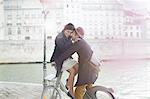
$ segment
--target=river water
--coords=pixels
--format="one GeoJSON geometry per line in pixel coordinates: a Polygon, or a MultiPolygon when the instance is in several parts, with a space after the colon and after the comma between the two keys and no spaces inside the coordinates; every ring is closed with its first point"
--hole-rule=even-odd
{"type": "MultiPolygon", "coordinates": [[[[150,61],[148,60],[128,60],[124,61],[119,61],[104,62],[102,66],[101,67],[101,73],[100,71],[99,77],[95,84],[96,85],[101,85],[109,87],[111,87],[114,89],[116,97],[119,97],[116,99],[150,99],[150,61]]],[[[7,82],[14,82],[33,83],[37,83],[41,84],[43,75],[42,77],[43,72],[42,67],[44,65],[40,64],[1,64],[0,67],[0,81],[7,82]]],[[[55,70],[49,65],[51,64],[47,64],[48,71],[48,75],[50,73],[54,73],[55,75],[55,70]]],[[[67,75],[66,71],[63,76],[64,76],[62,81],[65,81],[67,75]]]]}

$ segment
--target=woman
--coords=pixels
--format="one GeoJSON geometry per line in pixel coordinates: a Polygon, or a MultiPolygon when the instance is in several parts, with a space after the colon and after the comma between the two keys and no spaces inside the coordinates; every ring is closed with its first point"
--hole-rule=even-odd
{"type": "MultiPolygon", "coordinates": [[[[96,80],[98,76],[98,71],[96,70],[99,70],[95,68],[96,66],[95,62],[90,60],[94,60],[92,58],[93,52],[91,48],[83,38],[84,34],[84,30],[80,27],[78,27],[71,35],[71,37],[74,43],[73,44],[70,48],[69,48],[62,54],[56,59],[57,72],[56,76],[59,76],[59,74],[61,71],[62,66],[63,62],[63,61],[76,52],[78,55],[78,61],[79,65],[78,72],[78,76],[77,81],[75,87],[76,85],[75,95],[75,99],[83,99],[84,94],[85,92],[85,88],[86,86],[91,87],[94,83],[96,80]],[[94,62],[94,66],[93,64],[94,62]]],[[[98,63],[97,65],[99,65],[98,63]]]]}
{"type": "MultiPolygon", "coordinates": [[[[55,47],[54,51],[50,60],[51,63],[56,61],[54,60],[56,59],[72,45],[72,42],[70,37],[71,31],[72,33],[75,29],[74,25],[71,23],[69,23],[66,25],[65,26],[61,33],[60,33],[56,36],[55,43],[55,47]]],[[[69,94],[73,95],[73,88],[74,78],[77,73],[78,64],[71,56],[69,57],[63,62],[62,67],[62,71],[67,70],[69,73],[69,77],[68,77],[66,86],[69,90],[69,94]]]]}

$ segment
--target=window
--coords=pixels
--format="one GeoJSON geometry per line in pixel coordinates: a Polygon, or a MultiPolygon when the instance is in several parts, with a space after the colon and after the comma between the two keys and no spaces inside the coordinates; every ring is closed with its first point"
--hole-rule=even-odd
{"type": "Polygon", "coordinates": [[[8,35],[11,35],[12,33],[12,32],[11,28],[8,28],[8,35]]]}
{"type": "Polygon", "coordinates": [[[7,19],[11,19],[10,20],[12,19],[12,15],[7,15],[7,19]]]}
{"type": "Polygon", "coordinates": [[[21,19],[21,15],[16,15],[16,19],[21,19]]]}
{"type": "Polygon", "coordinates": [[[21,26],[21,23],[16,23],[16,25],[21,26]]]}
{"type": "Polygon", "coordinates": [[[67,9],[69,7],[68,3],[67,5],[67,9]]]}
{"type": "Polygon", "coordinates": [[[119,25],[119,30],[121,30],[121,25],[119,25]]]}
{"type": "Polygon", "coordinates": [[[126,31],[125,33],[125,37],[128,37],[128,33],[126,31]]]}
{"type": "Polygon", "coordinates": [[[28,19],[29,18],[29,14],[25,14],[25,19],[28,19]]]}
{"type": "Polygon", "coordinates": [[[19,27],[18,28],[17,33],[20,34],[21,34],[21,31],[19,27]]]}
{"type": "Polygon", "coordinates": [[[36,14],[32,14],[32,18],[36,18],[36,14]]]}
{"type": "Polygon", "coordinates": [[[29,28],[26,28],[26,32],[29,32],[29,28]]]}
{"type": "Polygon", "coordinates": [[[52,36],[47,36],[47,39],[52,39],[52,36]]]}
{"type": "Polygon", "coordinates": [[[139,32],[137,32],[137,37],[139,37],[139,32]]]}
{"type": "Polygon", "coordinates": [[[99,32],[101,33],[101,36],[103,36],[103,31],[99,32]]]}
{"type": "Polygon", "coordinates": [[[7,23],[7,26],[12,26],[12,23],[7,23]]]}
{"type": "Polygon", "coordinates": [[[30,38],[31,37],[27,36],[26,35],[25,40],[30,40],[30,38]]]}
{"type": "Polygon", "coordinates": [[[133,32],[130,32],[130,36],[132,37],[133,36],[133,32]]]}

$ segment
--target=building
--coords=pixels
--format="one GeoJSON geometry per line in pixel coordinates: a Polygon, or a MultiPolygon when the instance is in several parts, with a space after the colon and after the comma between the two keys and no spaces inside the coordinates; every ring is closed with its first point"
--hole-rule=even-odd
{"type": "Polygon", "coordinates": [[[146,32],[146,39],[150,39],[150,12],[148,12],[148,17],[147,15],[146,20],[145,24],[146,22],[145,26],[147,31],[146,32]]]}
{"type": "Polygon", "coordinates": [[[146,31],[147,29],[146,34],[146,39],[150,39],[150,18],[146,18],[146,31]]]}
{"type": "Polygon", "coordinates": [[[0,0],[0,40],[3,40],[4,38],[4,9],[3,2],[4,4],[3,0],[0,0]]]}
{"type": "Polygon", "coordinates": [[[31,2],[30,0],[5,0],[4,6],[5,14],[5,22],[6,26],[5,33],[5,39],[10,40],[43,40],[44,32],[44,28],[47,35],[47,39],[51,39],[53,36],[57,35],[58,31],[62,25],[63,15],[63,3],[58,0],[56,0],[54,4],[50,5],[46,5],[42,6],[42,4],[39,0],[35,0],[31,2]],[[45,20],[44,17],[44,13],[47,14],[45,20]],[[45,8],[46,7],[48,8],[45,8]]]}
{"type": "Polygon", "coordinates": [[[84,22],[87,22],[83,25],[85,25],[86,29],[89,33],[89,37],[99,38],[101,39],[105,39],[122,38],[123,22],[123,18],[122,5],[117,2],[114,0],[106,0],[98,3],[92,4],[85,3],[83,6],[84,12],[84,22]]]}
{"type": "Polygon", "coordinates": [[[63,16],[64,17],[63,24],[65,24],[71,22],[77,27],[78,26],[83,26],[83,12],[81,7],[82,5],[82,1],[78,0],[65,0],[63,11],[64,11],[63,16]]]}
{"type": "Polygon", "coordinates": [[[5,39],[8,40],[28,40],[32,39],[33,40],[37,39],[41,39],[43,29],[42,24],[43,26],[42,13],[41,8],[38,6],[36,6],[40,4],[37,2],[33,2],[35,3],[34,7],[31,1],[31,3],[27,0],[5,0],[4,4],[5,18],[5,26],[6,24],[5,33],[5,39]]]}
{"type": "Polygon", "coordinates": [[[144,26],[144,22],[145,22],[144,16],[133,11],[129,10],[124,10],[124,21],[125,19],[124,24],[124,30],[123,31],[125,40],[126,39],[140,39],[145,37],[144,32],[145,30],[143,26],[144,26]]]}
{"type": "Polygon", "coordinates": [[[99,0],[85,0],[81,1],[77,0],[68,0],[68,6],[67,4],[68,9],[64,9],[66,12],[65,16],[66,15],[68,15],[68,17],[65,18],[72,21],[78,26],[82,26],[85,29],[86,33],[85,37],[88,38],[97,38],[101,39],[112,38],[122,38],[123,26],[123,13],[122,8],[123,8],[122,4],[121,4],[115,0],[107,0],[103,1],[99,0]],[[69,16],[71,16],[73,17],[69,18],[69,16]]]}
{"type": "Polygon", "coordinates": [[[72,22],[76,27],[81,26],[85,29],[85,38],[94,39],[139,39],[146,38],[146,30],[144,21],[142,15],[138,14],[133,11],[127,11],[123,9],[123,5],[116,0],[61,0],[50,0],[52,2],[47,2],[48,0],[40,0],[45,3],[43,7],[39,0],[33,0],[32,2],[29,0],[4,0],[5,30],[4,39],[9,40],[43,40],[44,30],[45,29],[47,39],[54,39],[57,34],[63,29],[64,25],[70,22],[72,22]],[[47,14],[45,19],[46,19],[44,22],[44,16],[43,9],[46,14],[47,14]]]}

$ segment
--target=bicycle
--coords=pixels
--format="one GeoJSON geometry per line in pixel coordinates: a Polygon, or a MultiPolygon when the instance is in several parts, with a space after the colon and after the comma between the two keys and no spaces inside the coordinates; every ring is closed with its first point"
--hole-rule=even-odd
{"type": "MultiPolygon", "coordinates": [[[[49,83],[43,91],[42,94],[42,99],[65,99],[63,98],[62,97],[61,92],[65,92],[67,95],[68,91],[65,86],[61,81],[61,79],[63,72],[61,72],[59,76],[56,78],[54,74],[51,74],[46,77],[45,76],[45,80],[49,82],[49,83]]],[[[113,92],[114,92],[112,88],[107,88],[103,86],[95,86],[87,90],[86,91],[83,99],[115,99],[114,94],[113,96],[113,92]]]]}

